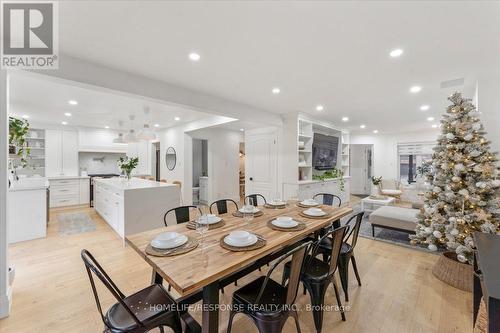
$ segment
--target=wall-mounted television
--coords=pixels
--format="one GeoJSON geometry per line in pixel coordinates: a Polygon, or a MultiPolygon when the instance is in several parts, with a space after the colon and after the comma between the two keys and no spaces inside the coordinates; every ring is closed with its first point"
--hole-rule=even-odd
{"type": "Polygon", "coordinates": [[[313,158],[312,163],[313,167],[317,170],[329,170],[335,168],[337,164],[337,160],[339,145],[339,138],[335,136],[330,136],[318,133],[314,133],[312,149],[313,158]]]}

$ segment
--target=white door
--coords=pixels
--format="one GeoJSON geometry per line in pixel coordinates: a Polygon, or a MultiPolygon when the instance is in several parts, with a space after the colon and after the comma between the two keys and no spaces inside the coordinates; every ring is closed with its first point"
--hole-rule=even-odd
{"type": "Polygon", "coordinates": [[[48,177],[61,176],[63,172],[62,169],[62,131],[58,130],[45,130],[45,158],[46,176],[48,177]]]}
{"type": "Polygon", "coordinates": [[[67,176],[75,176],[79,174],[78,157],[78,132],[72,131],[62,130],[62,148],[63,174],[67,176]]]}
{"type": "Polygon", "coordinates": [[[277,129],[270,129],[267,131],[253,131],[245,134],[245,150],[246,154],[245,159],[245,189],[246,195],[258,193],[263,195],[268,201],[273,199],[278,189],[277,178],[277,129]]]}
{"type": "Polygon", "coordinates": [[[356,194],[361,194],[363,195],[370,194],[371,190],[371,167],[370,163],[371,157],[371,145],[350,145],[350,157],[351,193],[356,194]]]}

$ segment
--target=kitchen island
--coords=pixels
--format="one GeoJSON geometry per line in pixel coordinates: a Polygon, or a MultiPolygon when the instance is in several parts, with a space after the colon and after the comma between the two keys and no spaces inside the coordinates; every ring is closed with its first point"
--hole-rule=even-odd
{"type": "Polygon", "coordinates": [[[163,218],[166,211],[180,205],[180,188],[174,184],[163,183],[154,181],[133,178],[129,180],[117,178],[94,178],[94,207],[99,214],[115,231],[122,238],[128,235],[153,229],[158,228],[164,225],[163,218]]]}

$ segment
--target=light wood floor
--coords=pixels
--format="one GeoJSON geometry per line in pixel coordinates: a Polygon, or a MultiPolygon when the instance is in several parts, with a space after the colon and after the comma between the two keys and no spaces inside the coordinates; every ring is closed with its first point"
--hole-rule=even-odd
{"type": "MultiPolygon", "coordinates": [[[[0,321],[0,333],[43,332],[102,332],[102,323],[98,314],[80,255],[80,249],[85,248],[91,251],[126,295],[145,287],[150,281],[151,270],[131,248],[123,247],[121,241],[91,208],[81,208],[77,211],[87,212],[97,224],[97,231],[68,236],[58,236],[57,214],[68,211],[61,210],[52,212],[47,238],[13,245],[9,251],[10,261],[16,268],[16,277],[13,287],[13,304],[11,316],[0,321]]],[[[360,237],[356,250],[356,256],[363,285],[359,288],[351,271],[349,310],[346,322],[342,322],[339,313],[333,312],[326,313],[323,332],[472,332],[471,307],[471,295],[446,285],[432,276],[431,269],[438,257],[434,255],[360,237]]],[[[251,321],[239,314],[234,323],[234,332],[257,332],[251,321]]],[[[311,312],[303,311],[299,314],[303,333],[315,332],[311,312]]],[[[229,303],[234,286],[229,286],[221,297],[221,302],[229,303]]],[[[309,302],[309,296],[299,294],[297,301],[304,309],[309,302]]],[[[221,332],[225,332],[227,323],[227,313],[222,313],[220,321],[221,332]]],[[[289,319],[284,332],[296,332],[293,320],[289,319]]],[[[336,305],[331,287],[327,296],[327,304],[336,305]]],[[[106,308],[112,303],[111,295],[103,294],[106,308]]],[[[250,276],[239,281],[240,285],[260,274],[256,272],[250,276]]],[[[200,312],[193,311],[195,318],[200,319],[200,312]]],[[[276,279],[281,279],[278,273],[276,279]]]]}

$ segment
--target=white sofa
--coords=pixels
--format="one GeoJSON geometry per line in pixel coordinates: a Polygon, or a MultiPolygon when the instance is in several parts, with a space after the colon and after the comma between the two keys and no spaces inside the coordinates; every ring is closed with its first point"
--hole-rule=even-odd
{"type": "Polygon", "coordinates": [[[401,207],[391,206],[384,206],[377,209],[369,215],[369,221],[372,226],[372,236],[375,237],[375,227],[385,228],[388,229],[408,232],[411,233],[415,233],[416,226],[417,220],[418,209],[405,208],[401,207]]]}

